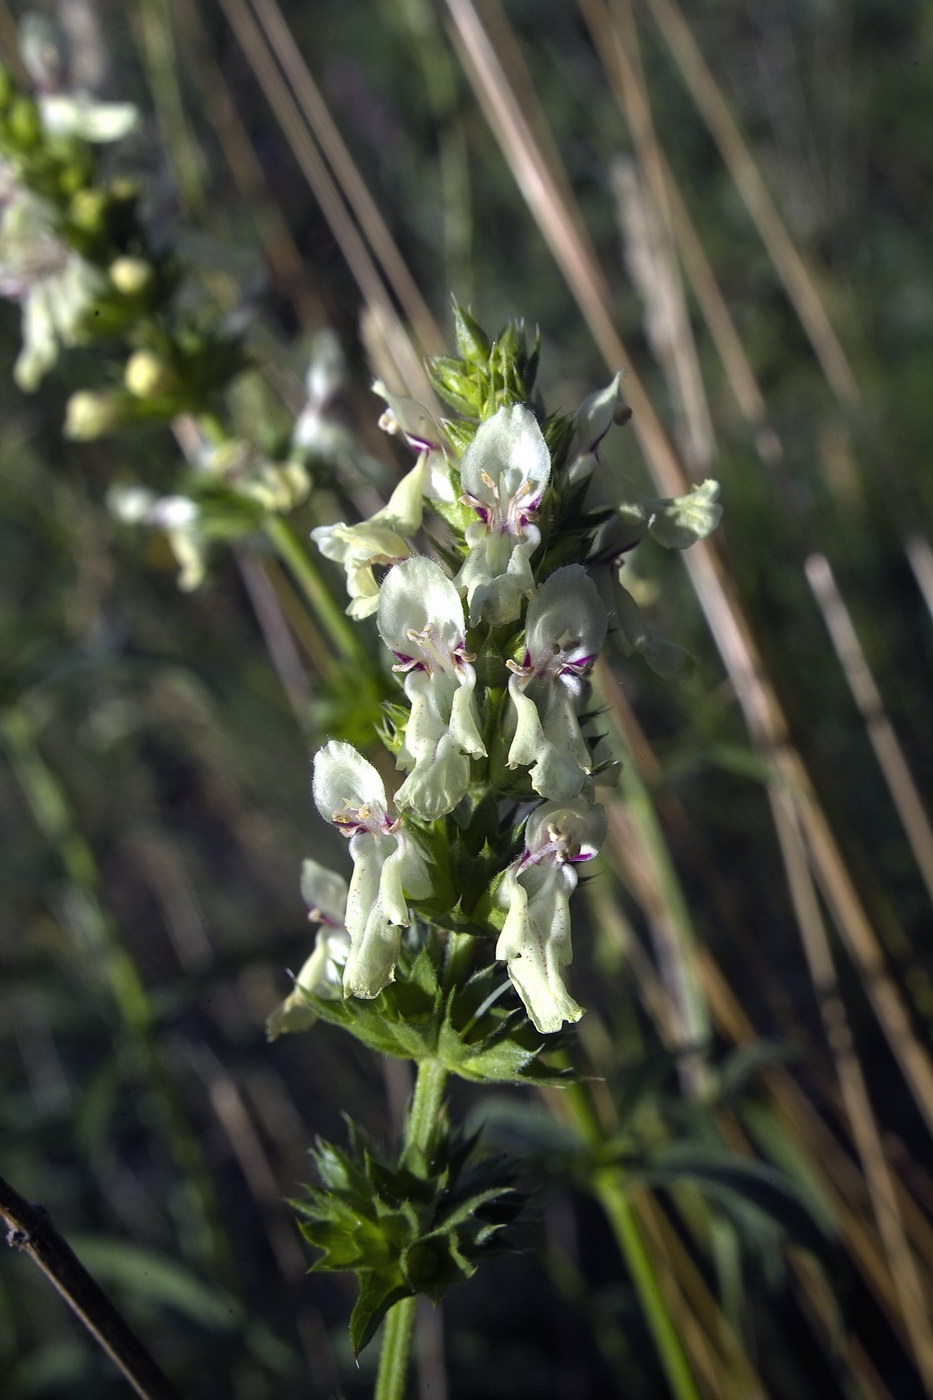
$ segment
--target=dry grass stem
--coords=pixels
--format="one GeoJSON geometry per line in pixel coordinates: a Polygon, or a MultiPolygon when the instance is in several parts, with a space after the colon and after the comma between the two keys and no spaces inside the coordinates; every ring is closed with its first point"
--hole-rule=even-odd
{"type": "Polygon", "coordinates": [[[861,394],[851,366],[833,325],[815,276],[800,253],[790,235],[730,109],[675,0],[648,0],[648,5],[660,31],[695,102],[717,144],[736,187],[764,243],[814,349],[827,380],[841,403],[850,410],[861,404],[861,394]]]}
{"type": "Polygon", "coordinates": [[[806,561],[807,577],[818,603],[851,692],[862,717],[927,890],[933,900],[933,830],[904,753],[885,709],[883,700],[860,642],[847,607],[839,591],[829,562],[823,553],[814,553],[806,561]]]}
{"type": "Polygon", "coordinates": [[[377,205],[363,179],[294,40],[276,0],[251,0],[262,30],[288,80],[295,98],[348,204],[412,327],[421,353],[441,353],[445,347],[444,338],[401,254],[377,205]]]}

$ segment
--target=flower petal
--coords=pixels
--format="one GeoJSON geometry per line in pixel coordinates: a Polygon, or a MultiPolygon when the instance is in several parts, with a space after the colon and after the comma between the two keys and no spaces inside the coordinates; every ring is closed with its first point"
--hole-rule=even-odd
{"type": "Polygon", "coordinates": [[[560,652],[567,652],[567,658],[594,658],[602,648],[607,631],[608,615],[595,584],[581,565],[573,564],[560,568],[550,575],[530,599],[526,617],[526,649],[530,656],[532,665],[560,652]]]}
{"type": "Polygon", "coordinates": [[[521,491],[530,499],[539,499],[549,479],[551,466],[550,457],[544,437],[533,413],[521,404],[502,408],[481,424],[462,458],[460,472],[463,489],[477,500],[494,504],[496,499],[489,481],[494,483],[501,499],[514,500],[521,491]]]}
{"type": "Polygon", "coordinates": [[[612,634],[624,657],[636,654],[642,656],[650,669],[663,679],[672,679],[693,665],[693,658],[689,652],[650,629],[635,599],[619,580],[614,589],[617,624],[612,634]]]}
{"type": "Polygon", "coordinates": [[[321,928],[317,935],[313,951],[300,970],[292,991],[266,1021],[267,1038],[272,1041],[282,1034],[302,1031],[311,1027],[317,1019],[317,1014],[308,998],[309,994],[333,1001],[342,995],[342,970],[349,952],[350,940],[345,929],[321,928]]]}
{"type": "Polygon", "coordinates": [[[382,779],[374,766],[351,745],[343,741],[331,740],[315,756],[313,768],[313,798],[320,813],[328,822],[339,825],[338,818],[349,811],[372,813],[374,823],[386,817],[386,794],[382,779]]]}
{"type": "Polygon", "coordinates": [[[621,392],[623,372],[619,370],[608,386],[589,395],[583,402],[576,416],[575,434],[572,457],[594,453],[601,442],[625,407],[621,392]]]}
{"type": "Polygon", "coordinates": [[[389,571],[381,587],[378,615],[378,626],[381,637],[389,649],[399,655],[411,656],[416,654],[410,635],[428,633],[448,655],[463,644],[465,629],[463,605],[455,584],[433,560],[419,555],[399,562],[389,571]]]}
{"type": "Polygon", "coordinates": [[[532,869],[520,875],[507,877],[503,887],[504,897],[508,899],[508,912],[496,946],[496,957],[506,960],[509,975],[525,1006],[527,1013],[539,1032],[548,1034],[558,1032],[565,1022],[576,1022],[584,1011],[568,993],[560,970],[570,963],[572,956],[568,899],[576,883],[576,873],[570,866],[549,866],[532,869]]]}
{"type": "Polygon", "coordinates": [[[307,857],[302,863],[300,885],[301,895],[311,915],[332,926],[342,926],[345,921],[348,885],[342,876],[307,857]]]}
{"type": "Polygon", "coordinates": [[[723,510],[720,500],[720,485],[715,480],[707,479],[682,497],[648,502],[648,531],[659,544],[668,549],[684,549],[709,536],[721,521],[723,510]]]}

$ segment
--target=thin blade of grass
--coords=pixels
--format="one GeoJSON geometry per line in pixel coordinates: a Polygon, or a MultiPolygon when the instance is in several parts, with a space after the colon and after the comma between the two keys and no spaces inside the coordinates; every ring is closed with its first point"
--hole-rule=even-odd
{"type": "Polygon", "coordinates": [[[816,279],[790,235],[725,98],[701,52],[676,0],[648,0],[648,7],[705,122],[717,144],[734,183],[762,239],[812,345],[827,380],[840,402],[849,410],[861,404],[861,393],[850,363],[834,327],[816,279]]]}
{"type": "Polygon", "coordinates": [[[440,354],[445,348],[445,340],[396,244],[382,215],[358,169],[298,48],[276,0],[251,0],[267,40],[289,83],[295,98],[344,196],[414,331],[422,353],[440,354]]]}

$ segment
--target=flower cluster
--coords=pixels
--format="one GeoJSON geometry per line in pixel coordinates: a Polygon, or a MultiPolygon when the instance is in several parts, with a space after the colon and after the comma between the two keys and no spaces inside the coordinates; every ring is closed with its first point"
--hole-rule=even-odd
{"type": "MultiPolygon", "coordinates": [[[[710,481],[676,502],[644,500],[620,483],[612,510],[594,509],[594,499],[612,489],[601,456],[609,428],[627,418],[618,377],[584,402],[574,419],[542,417],[533,390],[538,350],[528,351],[519,325],[491,344],[470,316],[456,307],[459,357],[432,362],[433,386],[462,416],[440,422],[421,406],[374,386],[387,405],[380,422],[418,455],[385,507],[366,521],[322,526],[311,533],[324,556],[344,565],[351,618],[374,617],[407,703],[392,705],[384,736],[404,776],[390,811],[382,780],[370,763],[346,743],[331,740],[314,759],[314,797],[321,814],[349,839],[353,870],[345,922],[349,946],[341,981],[345,996],[375,998],[395,978],[403,929],[419,923],[489,935],[487,960],[502,961],[532,1023],[541,1033],[553,1033],[583,1013],[563,981],[571,956],[569,899],[577,883],[577,865],[597,855],[607,823],[593,788],[600,768],[587,710],[591,671],[612,626],[624,648],[658,665],[665,644],[652,638],[634,600],[621,586],[612,615],[598,585],[597,561],[620,556],[646,535],[677,549],[709,534],[719,520],[718,487],[710,481]],[[420,553],[417,541],[428,511],[445,523],[431,532],[434,554],[420,553]]],[[[318,997],[332,996],[334,961],[314,988],[308,976],[298,982],[318,997]]],[[[314,976],[325,966],[323,952],[315,951],[314,976]]]]}
{"type": "Polygon", "coordinates": [[[179,295],[184,268],[171,248],[155,253],[141,212],[138,188],[124,176],[109,175],[100,147],[127,137],[138,124],[138,113],[131,104],[107,102],[69,86],[64,51],[49,21],[27,15],[20,28],[21,57],[34,87],[30,93],[20,90],[0,63],[0,296],[20,306],[22,345],[13,373],[21,390],[34,392],[63,350],[82,345],[131,342],[119,379],[108,386],[76,390],[67,403],[64,436],[80,442],[112,434],[133,424],[173,422],[187,467],[167,495],[133,481],[116,483],[108,496],[117,518],[162,531],[178,559],[180,587],[191,590],[203,580],[209,542],[247,534],[270,517],[292,511],[309,493],[308,458],[335,443],[326,433],[326,404],[320,404],[320,363],[309,378],[309,405],[288,439],[266,428],[261,445],[220,427],[217,401],[246,363],[240,328],[179,295]]]}

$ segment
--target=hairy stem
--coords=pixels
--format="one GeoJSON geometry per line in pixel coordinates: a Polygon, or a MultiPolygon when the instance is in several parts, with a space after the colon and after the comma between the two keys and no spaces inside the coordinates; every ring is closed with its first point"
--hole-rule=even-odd
{"type": "Polygon", "coordinates": [[[179,1400],[178,1393],[99,1286],[56,1230],[43,1210],[24,1199],[4,1179],[0,1177],[0,1216],[8,1226],[7,1242],[28,1254],[53,1284],[84,1325],[109,1355],[142,1400],[179,1400]]]}
{"type": "MultiPolygon", "coordinates": [[[[393,1306],[386,1319],[374,1400],[404,1400],[417,1300],[412,1297],[404,1299],[393,1306]]],[[[414,1092],[405,1127],[403,1156],[416,1152],[430,1154],[440,1122],[447,1071],[439,1061],[424,1060],[419,1063],[414,1092]]]]}
{"type": "MultiPolygon", "coordinates": [[[[640,1305],[675,1400],[700,1400],[700,1394],[656,1270],[633,1208],[622,1168],[615,1164],[594,1171],[592,1188],[605,1213],[631,1276],[640,1305]]],[[[594,1148],[602,1146],[605,1136],[588,1089],[584,1084],[573,1084],[564,1091],[566,1105],[584,1139],[594,1148]]]]}

